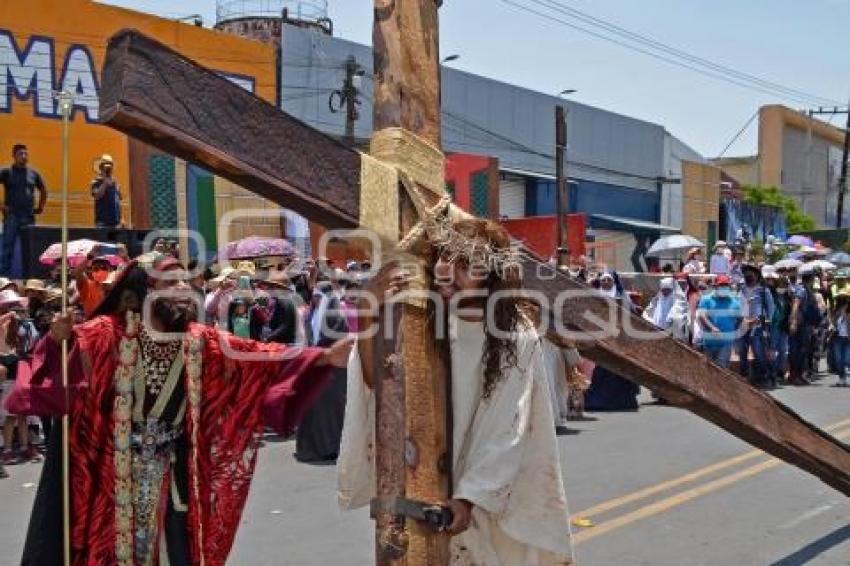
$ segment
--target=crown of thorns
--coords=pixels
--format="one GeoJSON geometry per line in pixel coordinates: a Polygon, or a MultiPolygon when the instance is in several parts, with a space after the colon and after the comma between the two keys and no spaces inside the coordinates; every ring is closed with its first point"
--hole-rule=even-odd
{"type": "Polygon", "coordinates": [[[500,277],[504,277],[507,271],[518,268],[519,262],[518,253],[515,249],[499,247],[486,239],[470,237],[456,230],[450,218],[444,216],[437,218],[429,218],[426,222],[426,229],[431,241],[445,261],[452,262],[461,262],[473,267],[486,269],[488,273],[495,273],[500,277]]]}

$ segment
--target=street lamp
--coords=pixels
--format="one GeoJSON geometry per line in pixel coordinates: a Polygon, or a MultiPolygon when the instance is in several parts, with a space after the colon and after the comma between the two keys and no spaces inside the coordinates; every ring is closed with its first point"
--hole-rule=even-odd
{"type": "Polygon", "coordinates": [[[441,64],[445,64],[451,62],[459,60],[461,56],[458,54],[453,54],[446,57],[442,60],[441,64]]]}

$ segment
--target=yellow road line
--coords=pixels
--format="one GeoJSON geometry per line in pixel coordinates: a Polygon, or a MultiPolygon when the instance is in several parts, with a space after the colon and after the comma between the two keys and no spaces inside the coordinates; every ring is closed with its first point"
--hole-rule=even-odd
{"type": "MultiPolygon", "coordinates": [[[[734,473],[684,491],[599,524],[592,528],[585,530],[573,535],[573,543],[578,544],[621,528],[636,521],[662,513],[687,502],[768,470],[782,464],[781,460],[773,458],[734,473]]],[[[850,436],[850,430],[846,430],[836,434],[836,438],[844,438],[850,436]]]]}
{"type": "MultiPolygon", "coordinates": [[[[722,460],[678,477],[665,481],[595,505],[587,509],[571,514],[576,517],[587,518],[621,507],[663,491],[685,484],[727,468],[732,467],[765,454],[762,450],[753,450],[740,455],[722,460]]],[[[835,430],[844,426],[850,424],[850,418],[827,426],[823,429],[827,431],[835,430]]]]}

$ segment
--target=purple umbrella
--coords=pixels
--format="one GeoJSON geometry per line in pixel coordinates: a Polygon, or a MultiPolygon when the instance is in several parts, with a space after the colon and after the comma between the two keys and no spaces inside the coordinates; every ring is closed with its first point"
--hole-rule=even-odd
{"type": "Polygon", "coordinates": [[[291,256],[295,254],[294,249],[290,243],[285,239],[256,236],[251,236],[246,238],[228,243],[225,249],[219,253],[219,259],[227,260],[251,259],[255,258],[279,256],[291,256]]]}
{"type": "Polygon", "coordinates": [[[797,246],[803,246],[814,247],[814,241],[809,237],[802,235],[794,235],[787,239],[787,244],[797,246]]]}

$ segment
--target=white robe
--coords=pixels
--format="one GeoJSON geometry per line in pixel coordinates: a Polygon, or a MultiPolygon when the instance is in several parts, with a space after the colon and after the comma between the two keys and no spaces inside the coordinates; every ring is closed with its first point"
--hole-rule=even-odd
{"type": "MultiPolygon", "coordinates": [[[[481,356],[484,340],[482,324],[455,319],[452,331],[454,487],[453,497],[468,500],[474,504],[470,529],[452,539],[452,564],[459,565],[494,566],[571,564],[573,559],[567,505],[553,423],[552,408],[540,340],[534,331],[521,331],[518,340],[518,367],[510,370],[493,392],[489,400],[482,400],[483,372],[481,356]]],[[[374,462],[374,393],[363,383],[360,359],[354,347],[349,369],[347,406],[338,467],[338,494],[341,508],[350,509],[367,505],[375,493],[374,462]]]]}
{"type": "Polygon", "coordinates": [[[549,389],[549,394],[552,405],[552,412],[555,426],[567,426],[569,392],[566,377],[566,365],[562,350],[546,338],[541,341],[549,389]]]}

